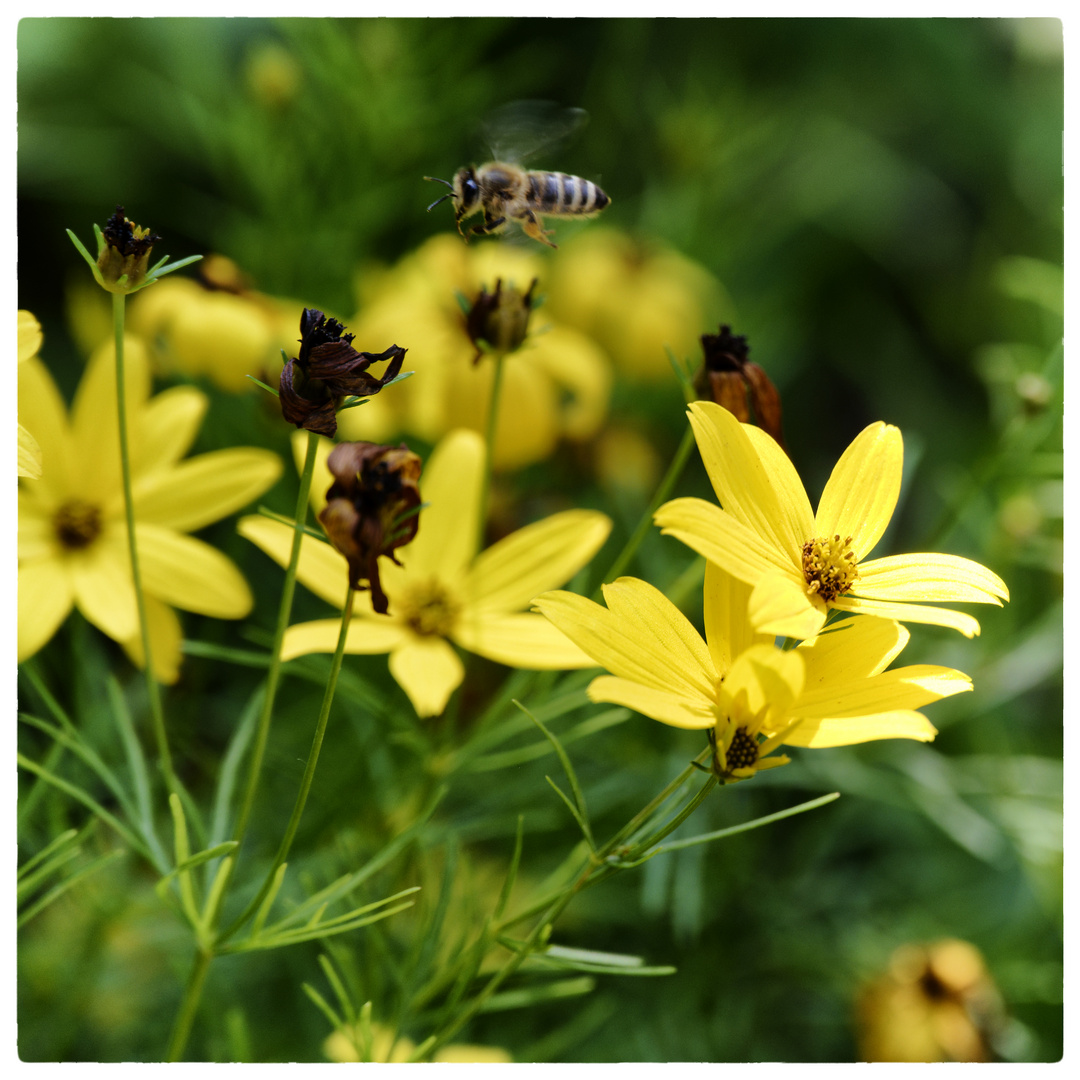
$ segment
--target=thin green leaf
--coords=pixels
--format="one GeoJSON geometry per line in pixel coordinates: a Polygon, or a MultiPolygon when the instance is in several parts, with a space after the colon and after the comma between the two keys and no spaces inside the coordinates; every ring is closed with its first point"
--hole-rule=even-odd
{"type": "Polygon", "coordinates": [[[488,1013],[528,1007],[541,1003],[590,993],[596,986],[595,978],[587,977],[555,981],[491,995],[480,1007],[480,1013],[488,1013]]]}
{"type": "Polygon", "coordinates": [[[318,991],[308,983],[304,982],[302,988],[309,998],[320,1010],[330,1023],[334,1030],[340,1030],[345,1026],[345,1022],[333,1009],[318,991]]]}
{"type": "Polygon", "coordinates": [[[354,908],[347,912],[324,922],[319,920],[328,905],[324,903],[317,910],[314,916],[300,930],[292,931],[284,931],[284,920],[270,926],[264,933],[271,934],[305,932],[309,930],[333,927],[345,922],[357,918],[406,896],[411,895],[421,890],[419,886],[412,886],[374,902],[354,908]]]}
{"type": "Polygon", "coordinates": [[[56,854],[37,869],[17,883],[17,900],[21,900],[32,894],[42,882],[49,878],[61,867],[80,855],[81,849],[77,846],[71,846],[56,854]]]}
{"type": "Polygon", "coordinates": [[[85,878],[101,869],[103,866],[124,854],[123,850],[116,849],[99,857],[80,869],[57,885],[18,917],[17,924],[17,930],[21,928],[43,910],[85,878]]]}
{"type": "Polygon", "coordinates": [[[265,683],[261,683],[251,696],[241,716],[240,721],[223,758],[215,796],[211,820],[210,837],[213,842],[228,834],[229,807],[232,800],[238,770],[255,730],[265,691],[265,683]]]}
{"type": "Polygon", "coordinates": [[[174,827],[174,848],[176,867],[173,873],[178,880],[182,907],[192,926],[198,926],[200,919],[195,896],[194,884],[190,871],[187,867],[191,858],[187,824],[182,804],[178,795],[174,792],[169,795],[169,805],[174,827]]]}
{"type": "Polygon", "coordinates": [[[268,668],[270,661],[269,653],[225,647],[214,643],[183,639],[181,649],[184,654],[255,668],[268,668]]]}
{"type": "Polygon", "coordinates": [[[524,816],[518,815],[515,843],[509,867],[492,916],[496,922],[502,919],[514,885],[515,884],[523,848],[524,816]]]}
{"type": "MultiPolygon", "coordinates": [[[[294,519],[277,513],[260,504],[257,510],[259,514],[287,526],[295,531],[297,524],[294,519]]],[[[305,524],[300,526],[300,531],[306,535],[326,543],[326,533],[305,524]]]]}
{"type": "Polygon", "coordinates": [[[253,922],[250,937],[254,938],[260,935],[274,901],[282,884],[288,864],[283,862],[275,873],[271,886],[257,912],[253,922]]]}
{"type": "Polygon", "coordinates": [[[57,849],[67,844],[79,835],[79,830],[72,828],[60,834],[35,855],[29,858],[17,871],[17,880],[21,881],[23,877],[51,855],[57,849]]]}
{"type": "Polygon", "coordinates": [[[356,1019],[356,1010],[346,990],[344,985],[327,954],[323,953],[318,956],[318,961],[335,994],[344,1017],[345,1022],[352,1025],[356,1019]]]}
{"type": "Polygon", "coordinates": [[[550,776],[544,776],[547,782],[559,796],[567,807],[577,823],[591,851],[595,851],[595,847],[587,824],[581,817],[572,800],[557,785],[550,776]]]}
{"type": "Polygon", "coordinates": [[[414,902],[410,901],[394,908],[346,923],[334,926],[323,925],[309,930],[297,931],[285,934],[265,934],[254,940],[248,939],[244,941],[219,947],[221,953],[232,953],[274,949],[344,933],[382,920],[414,906],[414,902]]]}
{"type": "Polygon", "coordinates": [[[237,841],[230,840],[221,843],[187,858],[179,864],[159,881],[156,888],[161,888],[173,879],[208,861],[230,853],[236,849],[239,845],[237,841]]]}
{"type": "Polygon", "coordinates": [[[92,256],[72,230],[66,228],[66,232],[69,238],[97,277],[99,272],[97,266],[96,259],[92,256]]]}
{"type": "MultiPolygon", "coordinates": [[[[517,749],[484,755],[471,761],[468,766],[470,771],[483,772],[512,767],[541,758],[553,752],[553,747],[547,739],[517,749]]],[[[628,709],[621,707],[615,707],[606,710],[588,720],[582,722],[563,734],[561,740],[564,746],[609,727],[625,722],[632,715],[628,709]]]]}
{"type": "Polygon", "coordinates": [[[263,389],[267,391],[276,397],[280,397],[280,393],[279,390],[274,388],[252,375],[248,374],[245,377],[251,380],[263,389]]]}

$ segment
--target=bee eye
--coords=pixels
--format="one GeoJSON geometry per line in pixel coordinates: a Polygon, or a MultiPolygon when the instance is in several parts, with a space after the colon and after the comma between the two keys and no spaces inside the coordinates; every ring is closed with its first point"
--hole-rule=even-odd
{"type": "Polygon", "coordinates": [[[471,178],[464,180],[464,190],[471,196],[478,194],[478,186],[475,180],[471,178]]]}

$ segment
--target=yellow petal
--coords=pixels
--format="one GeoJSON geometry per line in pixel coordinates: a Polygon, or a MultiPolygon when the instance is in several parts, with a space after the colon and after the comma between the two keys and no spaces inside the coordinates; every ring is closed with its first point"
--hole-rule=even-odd
{"type": "Polygon", "coordinates": [[[464,589],[472,607],[492,611],[513,611],[525,607],[539,594],[562,585],[592,559],[606,540],[611,528],[610,519],[598,512],[586,510],[573,510],[555,514],[521,529],[499,541],[478,556],[466,578],[464,589]]]}
{"type": "Polygon", "coordinates": [[[903,738],[927,742],[933,740],[938,731],[920,712],[906,710],[893,710],[869,715],[838,718],[826,718],[819,720],[805,720],[782,739],[786,745],[814,748],[824,748],[856,744],[880,739],[903,738]]]}
{"type": "Polygon", "coordinates": [[[523,613],[514,614],[465,611],[455,627],[451,637],[463,648],[508,666],[529,670],[569,670],[595,666],[596,662],[579,648],[542,615],[523,613]]]}
{"type": "MultiPolygon", "coordinates": [[[[305,535],[302,540],[296,578],[307,588],[331,605],[340,608],[348,582],[348,565],[344,557],[327,543],[305,535]]],[[[248,515],[238,522],[237,531],[244,537],[254,543],[282,567],[288,567],[294,535],[294,530],[285,524],[257,515],[248,515]]],[[[358,606],[364,596],[370,609],[369,593],[357,594],[358,606]]]]}
{"type": "Polygon", "coordinates": [[[937,553],[914,553],[876,559],[858,566],[859,576],[852,589],[854,595],[881,600],[945,601],[994,603],[1001,607],[1001,600],[1009,598],[1008,588],[1001,579],[981,564],[965,558],[937,553]]]}
{"type": "Polygon", "coordinates": [[[885,670],[907,644],[911,634],[895,620],[864,616],[831,624],[811,643],[800,647],[806,666],[805,693],[828,685],[868,678],[885,670]]]}
{"type": "Polygon", "coordinates": [[[753,585],[766,573],[778,570],[795,580],[802,581],[801,564],[788,559],[782,551],[765,541],[749,527],[715,505],[699,498],[683,497],[666,502],[654,513],[654,521],[664,534],[673,536],[741,580],[753,585]]]}
{"type": "Polygon", "coordinates": [[[134,496],[138,520],[186,532],[197,530],[232,513],[251,502],[273,485],[281,475],[282,465],[277,455],[269,451],[255,448],[233,448],[199,455],[166,470],[159,470],[139,484],[134,496]]]}
{"type": "Polygon", "coordinates": [[[418,716],[423,717],[441,714],[452,692],[463,680],[464,668],[455,651],[444,639],[435,637],[421,638],[410,634],[408,639],[391,653],[389,663],[391,673],[410,699],[418,716]]]}
{"type": "Polygon", "coordinates": [[[245,580],[235,564],[215,548],[201,541],[161,526],[137,522],[136,533],[142,578],[146,592],[175,607],[219,618],[242,618],[251,610],[252,597],[245,580]]]}
{"type": "Polygon", "coordinates": [[[21,364],[38,354],[42,344],[43,336],[40,324],[34,315],[27,310],[18,309],[18,363],[21,364]]]}
{"type": "Polygon", "coordinates": [[[82,551],[68,553],[65,559],[71,574],[75,602],[84,616],[107,635],[118,641],[128,640],[138,632],[138,615],[125,531],[120,527],[109,528],[92,544],[82,551]]]}
{"type": "Polygon", "coordinates": [[[420,481],[421,501],[430,504],[421,514],[417,537],[409,544],[397,553],[412,575],[431,575],[456,585],[475,553],[478,535],[479,498],[484,464],[484,440],[473,431],[457,430],[446,436],[439,444],[424,467],[420,481]]]}
{"type": "Polygon", "coordinates": [[[814,535],[814,513],[802,482],[790,458],[772,437],[755,425],[743,424],[742,429],[760,458],[778,498],[782,510],[788,522],[788,531],[799,547],[814,535]]]}
{"type": "Polygon", "coordinates": [[[802,689],[804,674],[803,660],[796,650],[786,652],[769,645],[756,645],[738,655],[718,692],[720,713],[727,715],[740,725],[753,721],[767,706],[772,715],[785,714],[802,689]]]}
{"type": "Polygon", "coordinates": [[[788,576],[773,572],[762,577],[752,591],[748,607],[749,619],[756,631],[763,634],[803,640],[814,638],[824,624],[826,608],[823,602],[813,602],[802,582],[794,583],[788,576]]]}
{"type": "Polygon", "coordinates": [[[899,496],[903,462],[902,435],[896,427],[878,421],[865,428],[848,447],[832,471],[821,498],[815,520],[815,537],[840,535],[842,539],[852,536],[852,548],[859,559],[865,558],[872,550],[888,526],[899,496]]]}
{"type": "Polygon", "coordinates": [[[182,458],[194,442],[208,405],[207,395],[192,386],[177,386],[164,391],[150,400],[141,414],[140,423],[142,434],[138,459],[132,462],[134,475],[143,476],[170,465],[182,458]]]}
{"type": "Polygon", "coordinates": [[[575,330],[561,326],[550,326],[543,332],[532,337],[524,357],[543,369],[568,391],[560,407],[562,434],[575,439],[588,439],[599,429],[606,415],[612,378],[610,362],[604,352],[588,337],[575,330]]]}
{"type": "Polygon", "coordinates": [[[40,447],[31,433],[20,423],[18,427],[18,476],[37,480],[42,474],[42,455],[40,447]]]}
{"type": "Polygon", "coordinates": [[[707,643],[717,674],[726,674],[735,656],[755,643],[768,644],[768,636],[755,633],[749,617],[749,602],[752,590],[750,586],[710,562],[706,562],[704,587],[704,623],[707,643]]]}
{"type": "MultiPolygon", "coordinates": [[[[181,658],[182,628],[178,617],[173,609],[153,596],[146,595],[145,604],[155,678],[161,683],[168,685],[174,684],[179,678],[181,658]]],[[[134,637],[121,643],[132,662],[141,669],[145,664],[141,633],[137,633],[134,637]]]]}
{"type": "MultiPolygon", "coordinates": [[[[329,438],[302,430],[296,430],[291,437],[291,446],[298,473],[302,474],[307,451],[309,437],[316,439],[316,457],[309,494],[309,500],[313,514],[317,515],[326,506],[326,494],[334,479],[326,463],[329,455],[336,443],[329,438]]],[[[363,408],[366,416],[371,403],[357,408],[363,408]]],[[[357,410],[346,410],[346,415],[357,410]]]]}
{"type": "Polygon", "coordinates": [[[979,622],[971,616],[951,609],[904,603],[895,603],[844,596],[836,599],[832,606],[844,611],[895,619],[901,621],[943,626],[957,630],[970,639],[980,633],[979,622]]]}
{"type": "MultiPolygon", "coordinates": [[[[693,402],[689,408],[690,420],[701,455],[714,490],[724,510],[793,562],[800,561],[802,546],[807,537],[797,513],[791,516],[797,504],[792,492],[786,491],[783,501],[779,496],[769,466],[773,456],[763,460],[747,432],[750,425],[743,425],[727,410],[711,402],[693,402]]],[[[789,481],[795,470],[786,468],[781,477],[789,481]]],[[[801,487],[796,476],[793,484],[801,487]]]]}
{"type": "Polygon", "coordinates": [[[50,501],[54,506],[67,497],[71,489],[70,469],[71,453],[71,440],[65,405],[56,386],[43,363],[38,358],[32,358],[18,367],[18,420],[33,432],[49,461],[49,469],[34,486],[34,496],[50,501]]]}
{"type": "Polygon", "coordinates": [[[71,577],[60,559],[48,558],[20,564],[18,570],[17,615],[18,645],[18,661],[21,662],[33,655],[48,642],[68,615],[74,602],[71,577]]]}
{"type": "Polygon", "coordinates": [[[869,678],[831,680],[812,688],[804,689],[791,709],[792,715],[811,718],[867,716],[879,712],[916,709],[945,697],[972,690],[972,681],[967,675],[954,669],[930,665],[913,665],[884,672],[869,678]]]}
{"type": "Polygon", "coordinates": [[[682,697],[629,680],[611,676],[602,676],[593,680],[588,689],[588,695],[591,701],[622,705],[665,724],[686,729],[707,729],[715,724],[716,718],[711,709],[701,700],[682,697]]]}
{"type": "MultiPolygon", "coordinates": [[[[409,634],[403,626],[391,618],[372,613],[371,617],[354,617],[351,621],[346,640],[345,653],[357,655],[371,655],[389,652],[401,645],[409,634]]],[[[312,653],[335,653],[340,630],[340,617],[297,624],[287,629],[283,641],[282,658],[286,660],[312,653]]]]}
{"type": "Polygon", "coordinates": [[[53,523],[51,511],[42,505],[41,501],[35,498],[37,485],[25,485],[18,490],[18,557],[21,562],[35,561],[47,557],[62,558],[63,550],[58,541],[53,523]]]}
{"type": "MultiPolygon", "coordinates": [[[[702,666],[692,652],[680,642],[680,633],[668,626],[667,635],[676,650],[670,655],[657,650],[657,637],[639,622],[623,618],[603,607],[575,594],[556,590],[536,598],[533,605],[595,661],[617,676],[682,697],[700,697],[711,702],[712,690],[702,666]]],[[[670,602],[661,597],[672,611],[663,621],[670,623],[684,618],[670,602]]],[[[636,583],[646,589],[652,588],[643,582],[636,583]]],[[[619,579],[619,585],[635,579],[619,579]]],[[[693,634],[693,629],[687,621],[686,625],[693,634]]]]}

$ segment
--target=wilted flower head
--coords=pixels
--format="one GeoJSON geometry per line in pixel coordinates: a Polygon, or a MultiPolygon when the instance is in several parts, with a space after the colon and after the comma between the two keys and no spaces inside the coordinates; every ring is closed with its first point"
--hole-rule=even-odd
{"type": "Polygon", "coordinates": [[[341,443],[328,456],[327,465],[335,479],[327,493],[327,505],[318,515],[330,540],[348,561],[350,586],[357,589],[370,588],[374,610],[382,615],[388,612],[388,601],[379,579],[378,556],[383,555],[398,563],[393,550],[410,542],[418,531],[420,499],[418,484],[422,460],[402,443],[398,448],[365,442],[341,443]]]}
{"type": "Polygon", "coordinates": [[[108,220],[102,233],[105,243],[99,250],[97,264],[102,276],[104,287],[110,291],[127,293],[139,287],[146,276],[150,252],[154,243],[162,239],[160,235],[153,233],[147,228],[140,227],[126,217],[123,206],[117,205],[115,214],[108,220]]]}
{"type": "Polygon", "coordinates": [[[347,396],[366,397],[374,395],[399,374],[406,350],[394,345],[381,354],[358,352],[352,346],[354,335],[346,332],[342,324],[317,310],[304,308],[301,320],[300,356],[287,361],[281,373],[280,396],[284,418],[299,427],[332,437],[337,431],[336,411],[347,396]],[[367,370],[373,363],[390,361],[381,378],[368,374],[367,370]]]}
{"type": "Polygon", "coordinates": [[[489,294],[484,286],[466,317],[465,324],[467,333],[478,349],[472,363],[477,364],[485,351],[503,354],[512,352],[519,348],[526,338],[534,291],[539,279],[533,278],[528,290],[522,295],[512,283],[503,290],[501,278],[496,278],[494,293],[489,294]]]}
{"type": "Polygon", "coordinates": [[[704,363],[695,380],[694,387],[700,397],[712,401],[726,409],[742,422],[751,422],[751,406],[754,421],[783,447],[780,396],[774,385],[760,366],[748,360],[749,347],[745,335],[734,335],[729,325],[721,325],[718,334],[700,336],[704,354],[704,363]]]}

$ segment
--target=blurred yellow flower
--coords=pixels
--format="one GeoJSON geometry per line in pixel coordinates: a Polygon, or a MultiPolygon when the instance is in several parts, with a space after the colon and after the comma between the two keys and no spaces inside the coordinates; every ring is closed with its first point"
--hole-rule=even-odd
{"type": "MultiPolygon", "coordinates": [[[[417,537],[400,551],[401,567],[388,562],[380,569],[383,590],[389,599],[389,614],[376,614],[369,591],[356,595],[345,651],[354,654],[390,653],[390,672],[406,693],[419,716],[438,715],[464,676],[464,667],[450,643],[509,666],[535,670],[590,667],[595,662],[539,615],[523,611],[538,594],[565,582],[590,561],[605,541],[612,523],[604,514],[586,510],[563,511],[521,529],[476,555],[480,525],[478,514],[484,459],[484,441],[473,432],[463,430],[450,433],[433,452],[421,479],[422,498],[430,505],[422,512],[417,537]]],[[[298,580],[326,601],[340,609],[346,590],[348,570],[345,558],[328,544],[306,535],[301,546],[298,580]]],[[[282,655],[286,659],[313,652],[334,652],[340,628],[340,617],[295,625],[286,632],[282,655]]],[[[257,515],[242,518],[238,530],[283,566],[288,563],[293,529],[257,515]]],[[[322,463],[315,482],[325,490],[331,478],[322,463]]]]}
{"type": "MultiPolygon", "coordinates": [[[[20,423],[18,423],[18,476],[37,480],[42,474],[42,455],[40,447],[33,435],[20,423]]],[[[19,365],[35,356],[40,349],[43,339],[41,328],[36,318],[28,311],[20,309],[18,313],[18,361],[19,365]]]]}
{"type": "MultiPolygon", "coordinates": [[[[115,359],[112,344],[99,348],[91,358],[69,413],[46,367],[34,357],[19,368],[19,409],[41,438],[50,465],[41,479],[19,489],[18,657],[25,660],[46,644],[74,606],[104,633],[121,643],[135,663],[142,664],[142,650],[127,542],[116,405],[115,359]]],[[[125,341],[125,365],[137,538],[156,676],[163,682],[175,682],[179,672],[181,628],[172,606],[220,618],[243,618],[253,601],[243,576],[232,562],[206,543],[185,535],[241,508],[272,485],[281,473],[280,459],[268,450],[235,447],[180,461],[194,440],[207,405],[206,395],[191,387],[177,387],[150,398],[150,369],[143,344],[133,337],[125,341]]]]}
{"type": "MultiPolygon", "coordinates": [[[[371,1044],[364,1060],[376,1063],[406,1063],[417,1047],[408,1037],[395,1037],[391,1029],[379,1023],[371,1023],[371,1044]]],[[[437,1063],[508,1063],[513,1060],[510,1054],[502,1048],[472,1044],[450,1044],[437,1051],[432,1060],[437,1063]]],[[[323,1044],[324,1053],[332,1061],[342,1063],[361,1062],[359,1049],[363,1044],[362,1026],[358,1023],[349,1029],[340,1029],[332,1033],[323,1044]]]]}
{"type": "Polygon", "coordinates": [[[824,624],[829,608],[950,627],[969,637],[979,633],[979,622],[965,613],[917,604],[910,601],[1001,603],[1010,593],[1001,578],[973,560],[937,553],[918,553],[865,560],[886,530],[899,497],[903,457],[902,433],[880,421],[865,428],[845,451],[826,484],[815,515],[792,463],[775,441],[758,427],[740,423],[730,412],[711,402],[695,402],[689,406],[690,420],[705,467],[722,508],[698,498],[678,498],[661,506],[654,516],[655,524],[752,587],[751,620],[760,632],[803,639],[813,638],[824,624]]]}
{"type": "MultiPolygon", "coordinates": [[[[534,253],[503,244],[464,244],[456,234],[437,235],[389,270],[368,270],[359,281],[360,311],[349,323],[359,340],[376,345],[402,339],[409,348],[409,366],[424,374],[395,387],[395,392],[340,417],[344,437],[384,442],[402,431],[434,443],[451,428],[463,427],[482,432],[485,426],[494,373],[491,362],[472,363],[476,353],[455,294],[472,303],[484,288],[494,290],[496,279],[523,292],[539,276],[538,293],[543,294],[546,260],[534,253]]],[[[544,459],[552,453],[560,438],[585,439],[597,432],[606,415],[611,382],[610,365],[600,346],[583,334],[549,319],[546,307],[532,312],[530,335],[520,349],[506,356],[493,461],[497,468],[514,468],[544,459]]]]}
{"type": "Polygon", "coordinates": [[[652,380],[671,379],[671,369],[665,347],[670,348],[679,360],[697,354],[702,328],[715,324],[719,316],[734,307],[720,284],[705,268],[673,250],[657,245],[640,245],[624,234],[610,228],[589,228],[550,261],[551,276],[547,295],[551,317],[592,337],[606,350],[618,369],[631,377],[652,380]]]}
{"type": "Polygon", "coordinates": [[[888,738],[932,740],[937,731],[916,708],[972,688],[969,677],[953,669],[924,664],[885,671],[910,638],[896,621],[866,616],[847,621],[794,650],[782,651],[769,638],[755,633],[747,615],[751,588],[711,564],[706,567],[704,613],[706,640],[661,592],[641,580],[625,577],[602,587],[607,608],[574,594],[556,591],[537,597],[533,606],[612,674],[596,678],[587,689],[591,700],[623,705],[669,725],[691,729],[714,729],[729,756],[733,745],[743,764],[731,767],[735,777],[771,763],[760,759],[781,743],[812,748],[832,747],[888,738]]]}

